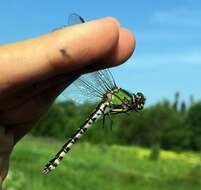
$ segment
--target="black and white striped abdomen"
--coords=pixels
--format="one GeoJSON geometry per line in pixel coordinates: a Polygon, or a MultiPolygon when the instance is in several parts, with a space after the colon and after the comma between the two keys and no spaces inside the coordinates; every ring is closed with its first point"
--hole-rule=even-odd
{"type": "Polygon", "coordinates": [[[76,132],[72,136],[62,147],[60,151],[56,154],[54,158],[47,163],[44,168],[43,171],[44,174],[48,174],[51,170],[55,169],[68,151],[70,150],[72,145],[75,144],[75,143],[92,125],[94,123],[105,114],[106,114],[110,111],[109,104],[108,102],[101,102],[97,107],[96,109],[88,118],[83,124],[80,128],[78,128],[76,132]]]}

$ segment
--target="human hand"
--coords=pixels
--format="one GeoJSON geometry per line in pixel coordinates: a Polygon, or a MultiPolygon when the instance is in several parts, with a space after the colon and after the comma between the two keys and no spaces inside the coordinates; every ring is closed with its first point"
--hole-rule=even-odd
{"type": "Polygon", "coordinates": [[[37,38],[16,43],[0,46],[0,187],[8,171],[9,162],[9,158],[15,144],[27,133],[34,127],[41,117],[47,110],[57,96],[74,80],[81,74],[92,71],[104,68],[118,65],[126,61],[131,55],[135,46],[135,41],[131,33],[124,28],[120,27],[119,23],[115,19],[109,18],[105,18],[99,20],[88,22],[80,25],[76,25],[59,30],[37,38]]]}

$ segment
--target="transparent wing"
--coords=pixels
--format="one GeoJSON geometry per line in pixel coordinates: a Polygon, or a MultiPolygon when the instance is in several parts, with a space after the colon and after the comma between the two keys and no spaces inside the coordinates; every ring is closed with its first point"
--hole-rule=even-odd
{"type": "MultiPolygon", "coordinates": [[[[73,83],[68,89],[63,92],[63,95],[67,97],[71,94],[72,99],[76,100],[78,103],[82,95],[86,97],[85,99],[90,100],[94,100],[101,99],[105,93],[116,87],[116,84],[112,75],[109,69],[106,69],[102,70],[86,74],[85,74],[81,76],[75,81],[73,83]],[[75,90],[77,89],[78,91],[75,90]]],[[[84,23],[84,19],[78,15],[76,14],[72,14],[69,16],[68,23],[70,25],[84,23]]]]}
{"type": "Polygon", "coordinates": [[[82,91],[85,95],[90,96],[96,96],[100,98],[107,92],[111,90],[116,87],[116,85],[111,76],[112,76],[108,69],[103,70],[90,73],[83,75],[74,82],[73,84],[82,91]]]}
{"type": "Polygon", "coordinates": [[[75,13],[73,13],[69,15],[68,20],[68,26],[73,25],[80,24],[85,22],[83,18],[77,14],[75,13]]]}

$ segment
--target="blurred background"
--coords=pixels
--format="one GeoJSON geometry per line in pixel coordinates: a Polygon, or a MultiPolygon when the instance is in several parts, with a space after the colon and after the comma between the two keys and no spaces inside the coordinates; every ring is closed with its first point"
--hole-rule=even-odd
{"type": "Polygon", "coordinates": [[[0,0],[0,44],[4,44],[35,37],[49,32],[56,28],[67,24],[68,14],[77,13],[87,20],[91,20],[109,16],[117,18],[123,26],[134,32],[137,42],[135,53],[124,65],[111,69],[115,79],[118,85],[133,92],[140,91],[146,95],[147,99],[145,110],[137,114],[123,115],[113,117],[114,123],[112,132],[109,127],[109,120],[103,130],[101,121],[96,124],[73,149],[56,170],[47,176],[43,176],[40,171],[45,163],[53,156],[75,129],[79,127],[97,104],[85,102],[81,105],[62,97],[58,99],[37,127],[32,130],[31,134],[18,144],[12,156],[11,167],[5,187],[9,189],[38,189],[75,189],[90,190],[94,189],[117,190],[145,189],[176,190],[198,190],[201,186],[201,91],[199,87],[201,76],[200,72],[201,68],[201,34],[201,2],[197,0],[190,0],[148,1],[144,0],[138,1],[127,0],[121,1],[98,1],[86,0],[68,1],[62,0],[58,1],[20,0],[22,1],[0,0]]]}

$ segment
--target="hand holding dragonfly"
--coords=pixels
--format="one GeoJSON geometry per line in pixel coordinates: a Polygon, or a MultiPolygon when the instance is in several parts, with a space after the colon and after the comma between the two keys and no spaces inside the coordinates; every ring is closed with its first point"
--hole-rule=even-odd
{"type": "Polygon", "coordinates": [[[81,74],[92,71],[104,68],[118,65],[126,61],[131,55],[135,46],[135,41],[131,33],[124,28],[120,27],[119,23],[115,20],[111,18],[106,18],[62,29],[37,38],[16,43],[0,46],[0,185],[8,172],[9,158],[14,146],[38,121],[47,110],[56,97],[72,82],[81,74]]]}

